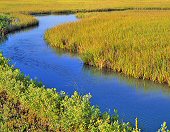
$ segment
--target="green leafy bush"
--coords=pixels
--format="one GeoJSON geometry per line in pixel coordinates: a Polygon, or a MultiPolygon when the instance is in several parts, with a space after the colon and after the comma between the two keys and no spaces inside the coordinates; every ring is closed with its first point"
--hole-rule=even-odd
{"type": "Polygon", "coordinates": [[[7,33],[9,26],[11,22],[11,17],[8,15],[0,14],[0,35],[5,35],[7,33]]]}
{"type": "Polygon", "coordinates": [[[18,69],[14,69],[13,66],[9,66],[7,61],[0,53],[0,125],[0,129],[6,131],[18,130],[23,131],[23,130],[28,131],[28,130],[35,131],[67,131],[65,132],[72,131],[104,131],[102,132],[109,131],[107,132],[114,131],[119,132],[126,131],[124,132],[136,131],[130,124],[131,123],[120,122],[117,115],[110,116],[107,112],[102,114],[99,108],[94,106],[91,106],[90,101],[91,95],[87,95],[81,96],[76,92],[71,96],[66,95],[64,92],[59,92],[61,93],[56,92],[56,89],[50,89],[46,88],[40,83],[36,81],[24,76],[18,69]]]}

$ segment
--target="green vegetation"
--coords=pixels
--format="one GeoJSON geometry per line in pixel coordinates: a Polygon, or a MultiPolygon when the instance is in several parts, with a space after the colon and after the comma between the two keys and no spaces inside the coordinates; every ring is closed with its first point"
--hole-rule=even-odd
{"type": "Polygon", "coordinates": [[[75,52],[79,53],[81,57],[85,64],[92,65],[101,68],[108,68],[114,71],[120,72],[133,77],[152,80],[161,83],[166,83],[170,84],[170,43],[170,11],[128,11],[124,12],[100,13],[88,13],[84,15],[78,13],[78,17],[86,17],[76,22],[61,25],[51,29],[46,32],[45,38],[50,45],[55,48],[61,48],[67,50],[71,52],[75,52]]]}
{"type": "Polygon", "coordinates": [[[129,123],[120,122],[117,114],[111,116],[107,113],[101,114],[101,113],[98,107],[91,106],[90,101],[91,96],[87,95],[81,96],[76,92],[70,97],[63,92],[59,93],[56,92],[56,89],[47,89],[40,84],[33,80],[30,80],[29,77],[24,77],[24,74],[20,73],[20,71],[8,65],[8,61],[0,53],[0,74],[1,72],[0,81],[0,129],[6,131],[12,131],[16,130],[27,131],[27,130],[34,131],[38,131],[42,130],[47,131],[93,131],[112,131],[121,132],[136,131],[129,123]]]}
{"type": "Polygon", "coordinates": [[[7,32],[9,26],[11,22],[11,20],[10,16],[6,15],[0,14],[0,36],[4,36],[7,32]]]}
{"type": "Polygon", "coordinates": [[[161,128],[157,131],[160,132],[170,132],[170,130],[167,129],[167,126],[165,121],[161,126],[161,128]]]}
{"type": "Polygon", "coordinates": [[[6,14],[0,14],[0,35],[3,36],[9,32],[10,32],[22,29],[23,28],[33,26],[38,25],[38,21],[32,16],[31,15],[27,15],[15,13],[11,13],[10,15],[6,14]]]}
{"type": "MultiPolygon", "coordinates": [[[[170,10],[170,0],[164,0],[96,0],[98,1],[90,0],[83,1],[81,0],[35,0],[0,0],[0,7],[0,35],[4,35],[9,32],[15,31],[20,29],[38,24],[38,21],[33,17],[28,14],[47,13],[73,13],[80,12],[134,10],[132,11],[119,12],[101,13],[80,13],[76,15],[83,19],[77,22],[66,24],[54,28],[47,31],[45,37],[49,44],[54,47],[79,53],[85,63],[86,64],[95,66],[101,68],[108,68],[137,78],[148,79],[162,83],[168,83],[170,86],[170,44],[170,10]],[[160,10],[158,11],[134,11],[135,10],[160,10]]],[[[126,132],[131,131],[136,132],[140,131],[138,127],[138,120],[136,120],[136,127],[134,128],[128,123],[119,121],[117,113],[111,117],[108,113],[101,113],[99,107],[91,106],[90,101],[91,96],[87,95],[81,96],[76,92],[71,96],[66,95],[64,92],[59,93],[54,89],[47,89],[40,83],[27,77],[17,69],[15,69],[11,66],[8,65],[8,60],[6,59],[0,53],[0,130],[7,131],[100,131],[104,132],[107,131],[126,132]]],[[[167,128],[165,121],[158,131],[163,132],[169,131],[167,128]]]]}

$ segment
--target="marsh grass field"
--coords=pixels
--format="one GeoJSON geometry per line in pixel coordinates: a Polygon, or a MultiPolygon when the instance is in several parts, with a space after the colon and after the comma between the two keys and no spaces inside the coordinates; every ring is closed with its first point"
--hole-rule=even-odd
{"type": "Polygon", "coordinates": [[[101,68],[108,68],[114,71],[119,72],[132,76],[136,78],[152,80],[161,83],[165,83],[170,84],[170,68],[169,70],[170,62],[170,29],[170,11],[127,11],[123,12],[97,13],[91,13],[79,14],[76,16],[83,18],[83,19],[77,22],[66,24],[61,25],[47,31],[45,37],[47,41],[51,46],[79,53],[83,61],[87,64],[101,68]]]}
{"type": "MultiPolygon", "coordinates": [[[[32,14],[69,13],[77,13],[76,15],[80,21],[63,24],[48,30],[45,34],[44,38],[51,47],[66,50],[74,53],[78,53],[85,64],[94,66],[100,69],[106,68],[135,78],[146,79],[161,83],[165,83],[170,85],[170,0],[104,0],[88,0],[84,1],[80,0],[32,0],[0,0],[0,35],[2,36],[10,32],[31,26],[38,25],[38,20],[32,14]]],[[[56,92],[56,89],[49,89],[45,87],[40,83],[27,77],[17,69],[9,65],[7,61],[0,52],[0,129],[4,131],[11,131],[15,130],[24,131],[97,131],[106,132],[104,131],[128,132],[139,132],[138,123],[136,119],[136,128],[129,123],[121,122],[117,113],[112,116],[107,113],[101,113],[99,108],[91,105],[90,100],[91,95],[79,95],[76,91],[71,97],[63,92],[61,93],[56,92]]],[[[164,122],[159,132],[164,132],[168,131],[164,122]]]]}
{"type": "Polygon", "coordinates": [[[149,10],[156,9],[162,10],[160,9],[170,9],[170,1],[168,0],[122,0],[96,0],[98,1],[92,0],[88,0],[84,1],[80,0],[38,0],[14,0],[16,1],[10,0],[1,0],[0,3],[0,12],[14,12],[33,13],[40,13],[59,12],[67,12],[86,11],[91,11],[95,10],[96,11],[101,11],[103,10],[108,11],[106,10],[122,9],[126,10],[133,9],[145,9],[149,10]]]}

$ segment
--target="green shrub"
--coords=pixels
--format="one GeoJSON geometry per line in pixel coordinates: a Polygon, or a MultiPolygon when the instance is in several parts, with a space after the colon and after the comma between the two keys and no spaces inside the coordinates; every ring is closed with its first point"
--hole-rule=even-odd
{"type": "Polygon", "coordinates": [[[41,131],[45,130],[46,131],[80,131],[84,132],[89,131],[110,131],[123,132],[121,131],[129,132],[135,130],[130,124],[131,123],[120,122],[117,115],[110,116],[107,112],[102,114],[99,108],[91,105],[90,101],[91,95],[87,95],[81,96],[78,92],[74,92],[73,96],[69,96],[62,92],[60,93],[56,92],[56,89],[51,89],[45,88],[42,84],[35,81],[28,78],[30,77],[26,77],[17,69],[13,69],[13,67],[8,65],[8,61],[0,53],[0,98],[1,102],[0,107],[0,124],[1,130],[22,130],[29,131],[27,130],[41,131]]]}
{"type": "Polygon", "coordinates": [[[1,36],[6,34],[7,32],[12,19],[11,18],[9,15],[0,14],[0,34],[1,36]]]}

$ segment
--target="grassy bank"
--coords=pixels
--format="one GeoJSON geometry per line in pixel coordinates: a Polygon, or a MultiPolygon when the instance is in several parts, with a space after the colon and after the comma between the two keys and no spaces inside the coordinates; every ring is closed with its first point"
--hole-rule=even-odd
{"type": "Polygon", "coordinates": [[[170,84],[170,68],[169,70],[170,62],[170,29],[169,31],[170,23],[170,11],[127,11],[125,12],[99,13],[90,13],[83,15],[79,14],[78,17],[85,17],[85,18],[77,22],[66,24],[61,25],[47,31],[45,37],[48,43],[55,48],[61,48],[67,50],[71,52],[78,52],[85,63],[91,65],[101,68],[108,68],[113,70],[119,72],[138,78],[147,79],[155,81],[161,83],[166,83],[170,84]]]}
{"type": "Polygon", "coordinates": [[[33,26],[38,25],[38,20],[34,17],[30,15],[22,14],[15,13],[11,13],[9,14],[0,14],[0,34],[3,35],[8,34],[6,33],[12,32],[18,30],[20,30],[24,28],[33,26]]]}
{"type": "Polygon", "coordinates": [[[9,32],[10,32],[23,29],[24,28],[26,28],[38,25],[39,22],[38,21],[34,16],[24,14],[12,13],[10,14],[12,18],[12,22],[9,28],[9,32]]]}
{"type": "Polygon", "coordinates": [[[35,0],[1,0],[0,3],[0,12],[15,12],[36,13],[58,12],[70,12],[80,11],[99,10],[99,11],[103,10],[126,9],[170,9],[170,1],[168,0],[161,0],[163,1],[157,0],[112,0],[96,0],[98,1],[92,0],[88,0],[84,1],[80,0],[44,0],[46,1],[39,0],[33,1],[35,0]]]}

